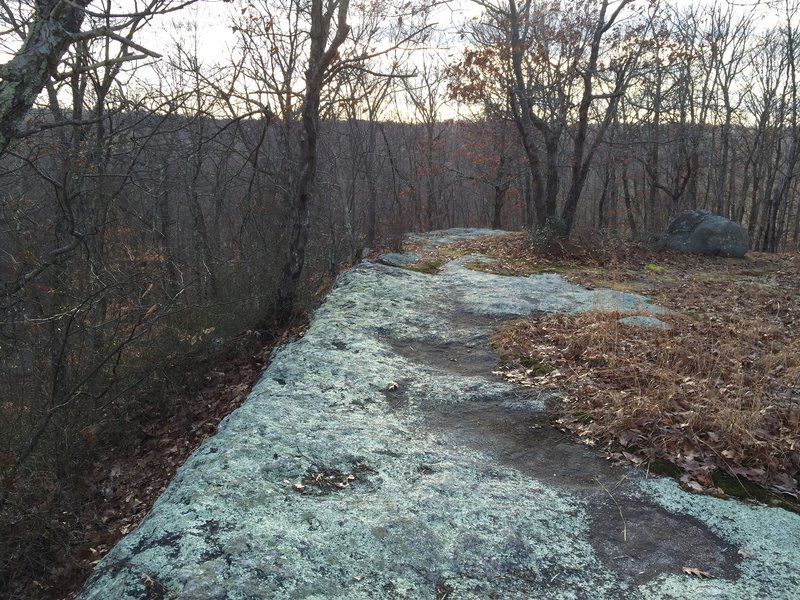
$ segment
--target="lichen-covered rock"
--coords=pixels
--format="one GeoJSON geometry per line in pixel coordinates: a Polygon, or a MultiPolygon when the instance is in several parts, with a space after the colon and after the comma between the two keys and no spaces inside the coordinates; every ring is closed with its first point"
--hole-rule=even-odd
{"type": "Polygon", "coordinates": [[[280,348],[248,398],[187,461],[142,523],[99,563],[81,596],[82,600],[302,598],[324,600],[455,598],[461,599],[694,598],[796,597],[800,516],[684,493],[673,482],[655,483],[640,473],[615,467],[549,425],[546,392],[520,387],[491,374],[495,358],[487,342],[502,320],[542,311],[630,310],[660,312],[643,297],[606,290],[587,291],[555,275],[508,277],[468,270],[464,258],[450,262],[435,276],[366,261],[342,275],[302,339],[280,348]],[[682,566],[698,567],[717,577],[706,581],[682,575],[682,566]]]}
{"type": "Polygon", "coordinates": [[[405,253],[390,253],[382,254],[377,261],[384,265],[402,267],[414,264],[422,258],[421,254],[414,252],[409,252],[405,253]]]}
{"type": "Polygon", "coordinates": [[[722,216],[714,215],[705,209],[684,211],[673,220],[660,240],[660,246],[685,252],[704,254],[716,256],[743,258],[749,247],[749,236],[746,230],[739,224],[722,216]]]}
{"type": "Polygon", "coordinates": [[[408,235],[408,241],[412,243],[422,243],[428,246],[439,247],[481,236],[494,235],[501,235],[511,233],[507,231],[488,229],[464,228],[449,228],[451,229],[433,231],[417,234],[413,233],[408,235]]]}

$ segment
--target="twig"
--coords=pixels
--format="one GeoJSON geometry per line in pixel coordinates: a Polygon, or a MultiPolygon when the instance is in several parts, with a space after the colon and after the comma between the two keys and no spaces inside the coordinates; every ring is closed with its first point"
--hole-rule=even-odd
{"type": "Polygon", "coordinates": [[[605,485],[600,481],[599,477],[594,477],[598,483],[609,496],[616,506],[620,515],[621,519],[623,523],[623,538],[624,542],[627,542],[627,525],[621,507],[614,497],[605,485]]]}

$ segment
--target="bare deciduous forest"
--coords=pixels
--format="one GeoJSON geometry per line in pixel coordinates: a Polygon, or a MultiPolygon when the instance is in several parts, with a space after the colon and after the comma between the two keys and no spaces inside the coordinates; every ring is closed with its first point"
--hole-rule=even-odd
{"type": "Polygon", "coordinates": [[[126,447],[144,419],[166,420],[185,390],[196,389],[197,366],[235,352],[250,352],[256,335],[268,340],[312,308],[338,273],[376,247],[398,247],[405,233],[462,226],[531,231],[548,239],[573,236],[599,245],[611,239],[651,242],[682,209],[704,208],[744,224],[754,251],[796,251],[800,242],[798,80],[800,6],[792,1],[755,3],[747,8],[722,1],[688,4],[632,0],[474,0],[471,17],[449,24],[451,6],[419,0],[259,0],[230,4],[230,47],[213,61],[201,58],[203,2],[131,1],[0,0],[0,378],[0,591],[10,597],[53,595],[52,580],[75,575],[58,569],[87,540],[74,506],[101,503],[110,492],[87,484],[89,465],[126,447]],[[177,19],[158,49],[143,40],[149,30],[177,19]]]}

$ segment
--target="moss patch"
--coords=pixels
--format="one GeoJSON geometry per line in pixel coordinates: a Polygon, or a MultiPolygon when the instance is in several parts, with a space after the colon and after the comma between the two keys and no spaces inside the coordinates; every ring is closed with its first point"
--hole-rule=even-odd
{"type": "Polygon", "coordinates": [[[439,252],[441,256],[445,257],[450,260],[466,256],[474,253],[466,249],[455,247],[446,247],[439,252]]]}
{"type": "Polygon", "coordinates": [[[527,356],[520,359],[520,364],[530,371],[530,375],[540,376],[550,374],[555,368],[544,362],[539,361],[533,357],[527,356]]]}
{"type": "MultiPolygon", "coordinates": [[[[717,469],[710,475],[718,495],[743,500],[753,501],[770,506],[783,508],[789,511],[800,514],[800,503],[782,495],[773,492],[743,477],[736,477],[721,469],[717,469]]],[[[666,476],[677,480],[686,473],[682,468],[670,461],[662,459],[651,459],[646,466],[647,470],[650,474],[666,476]]]]}
{"type": "Polygon", "coordinates": [[[646,282],[617,280],[610,280],[596,279],[594,282],[594,286],[600,288],[607,288],[618,292],[641,293],[647,288],[648,284],[646,282]]]}
{"type": "Polygon", "coordinates": [[[684,315],[690,319],[697,322],[702,322],[708,320],[706,314],[701,311],[697,309],[684,309],[679,312],[684,315]]]}
{"type": "Polygon", "coordinates": [[[679,478],[684,472],[682,469],[670,461],[662,459],[651,459],[647,464],[647,469],[650,474],[661,475],[675,478],[679,478]]]}
{"type": "Polygon", "coordinates": [[[743,477],[736,477],[722,470],[717,470],[711,475],[714,485],[728,496],[740,499],[756,501],[771,506],[779,507],[800,514],[800,503],[792,500],[787,497],[774,493],[743,477]]]}

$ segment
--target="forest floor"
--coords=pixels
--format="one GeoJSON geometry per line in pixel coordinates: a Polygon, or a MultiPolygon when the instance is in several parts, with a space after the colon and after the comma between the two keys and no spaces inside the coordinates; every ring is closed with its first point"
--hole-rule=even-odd
{"type": "Polygon", "coordinates": [[[63,516],[72,522],[72,543],[64,546],[46,577],[25,583],[22,597],[42,599],[68,599],[76,596],[94,567],[122,537],[137,527],[189,456],[207,439],[215,434],[220,422],[244,401],[268,360],[274,348],[302,335],[307,319],[265,337],[251,333],[226,346],[226,350],[213,353],[193,366],[194,375],[186,379],[197,382],[160,401],[160,410],[145,410],[129,415],[124,434],[113,439],[98,438],[94,461],[81,477],[81,488],[84,492],[73,514],[63,516]]]}
{"type": "Polygon", "coordinates": [[[245,402],[185,463],[146,519],[108,554],[94,572],[81,598],[261,596],[339,598],[489,598],[585,596],[615,598],[793,597],[800,582],[796,571],[800,517],[791,511],[796,450],[796,353],[790,347],[798,298],[793,258],[756,256],[745,263],[650,254],[628,247],[531,255],[521,235],[468,239],[481,232],[460,231],[419,235],[406,252],[363,263],[342,275],[302,338],[279,349],[245,402]],[[750,478],[777,492],[759,497],[749,490],[747,502],[725,499],[750,478]],[[619,318],[643,315],[671,329],[622,325],[619,318]],[[733,294],[754,284],[752,306],[733,294]],[[716,285],[722,286],[717,310],[706,309],[716,285]],[[654,471],[677,470],[684,488],[654,471]],[[717,471],[731,473],[735,486],[713,480],[717,471]],[[666,310],[638,294],[649,289],[666,310]]]}

